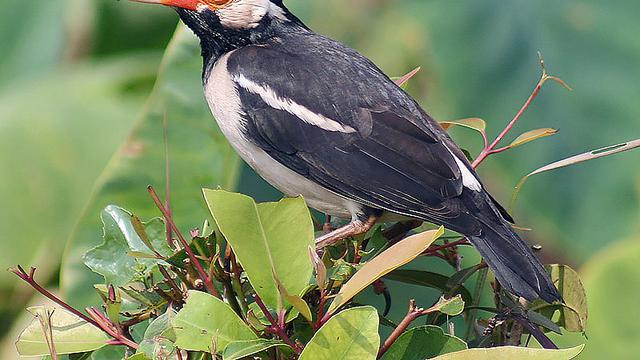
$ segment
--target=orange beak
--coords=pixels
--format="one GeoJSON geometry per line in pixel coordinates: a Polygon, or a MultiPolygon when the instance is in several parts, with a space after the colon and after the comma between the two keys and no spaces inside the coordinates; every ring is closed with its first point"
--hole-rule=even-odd
{"type": "Polygon", "coordinates": [[[183,8],[189,10],[196,11],[201,6],[209,6],[206,0],[130,0],[136,2],[154,4],[158,4],[168,6],[183,8]]]}

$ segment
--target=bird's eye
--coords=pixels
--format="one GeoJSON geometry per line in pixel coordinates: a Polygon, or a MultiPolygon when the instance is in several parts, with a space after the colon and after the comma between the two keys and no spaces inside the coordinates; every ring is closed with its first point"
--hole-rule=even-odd
{"type": "Polygon", "coordinates": [[[203,2],[207,3],[215,8],[219,8],[224,6],[232,2],[234,0],[206,0],[203,2]]]}

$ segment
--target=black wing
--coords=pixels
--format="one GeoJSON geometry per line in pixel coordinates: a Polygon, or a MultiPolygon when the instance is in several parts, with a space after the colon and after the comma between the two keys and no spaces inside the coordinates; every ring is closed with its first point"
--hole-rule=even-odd
{"type": "Polygon", "coordinates": [[[233,77],[241,76],[273,92],[281,99],[287,99],[354,131],[330,131],[304,121],[289,112],[274,108],[260,94],[239,85],[247,122],[247,135],[274,158],[289,168],[337,193],[370,206],[446,225],[454,230],[471,234],[478,228],[474,220],[465,215],[467,209],[459,199],[464,189],[460,163],[475,176],[461,152],[442,129],[405,93],[368,60],[355,52],[328,39],[317,36],[300,35],[286,41],[286,49],[276,42],[265,46],[248,47],[234,52],[228,61],[228,69],[233,77]]]}
{"type": "Polygon", "coordinates": [[[228,70],[235,79],[243,78],[260,87],[261,91],[238,84],[246,122],[246,136],[283,165],[341,195],[369,206],[437,223],[468,236],[507,289],[530,300],[540,297],[550,302],[561,298],[541,264],[524,241],[512,230],[505,220],[511,221],[509,216],[477,182],[476,190],[464,182],[479,180],[460,150],[441,127],[433,120],[403,91],[366,58],[334,41],[311,33],[289,35],[260,46],[250,46],[236,51],[228,58],[228,70]],[[289,101],[340,126],[323,127],[303,119],[284,107],[275,107],[265,100],[264,92],[281,102],[289,101]]]}

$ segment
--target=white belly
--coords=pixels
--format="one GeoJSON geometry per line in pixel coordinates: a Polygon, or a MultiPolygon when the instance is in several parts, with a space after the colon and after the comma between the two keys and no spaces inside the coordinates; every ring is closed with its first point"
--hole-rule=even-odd
{"type": "Polygon", "coordinates": [[[205,95],[211,110],[221,130],[229,142],[247,164],[268,182],[288,196],[295,196],[302,195],[310,206],[325,213],[342,218],[351,218],[361,212],[361,206],[355,202],[338,195],[298,174],[276,161],[263,150],[248,140],[243,133],[244,121],[241,116],[241,104],[236,86],[227,69],[227,60],[231,52],[220,58],[211,71],[205,86],[205,95]]]}

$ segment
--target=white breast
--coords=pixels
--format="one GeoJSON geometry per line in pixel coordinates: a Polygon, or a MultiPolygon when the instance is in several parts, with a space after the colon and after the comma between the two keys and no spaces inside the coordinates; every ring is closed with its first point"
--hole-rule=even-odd
{"type": "Polygon", "coordinates": [[[205,95],[211,110],[221,130],[228,140],[244,161],[269,183],[284,193],[289,196],[304,196],[309,205],[325,213],[344,218],[350,218],[360,212],[361,206],[354,202],[336,194],[296,173],[276,161],[263,150],[248,140],[243,132],[245,126],[237,85],[233,80],[227,69],[227,59],[233,52],[222,56],[212,69],[205,87],[205,95]]]}

